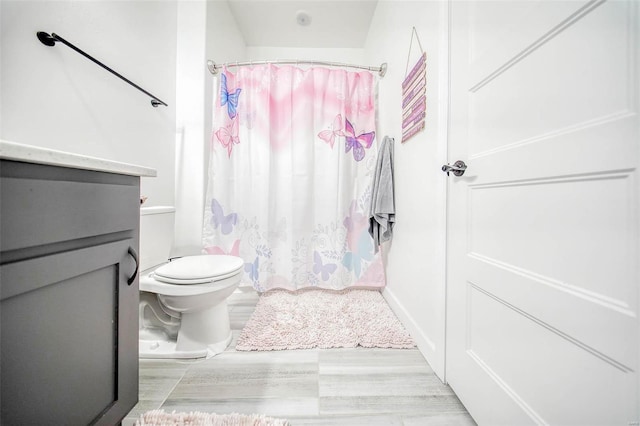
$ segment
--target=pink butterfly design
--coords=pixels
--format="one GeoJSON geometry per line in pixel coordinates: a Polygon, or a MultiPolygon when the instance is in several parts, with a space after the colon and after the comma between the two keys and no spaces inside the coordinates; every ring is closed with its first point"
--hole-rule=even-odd
{"type": "Polygon", "coordinates": [[[353,126],[346,118],[345,130],[346,130],[345,134],[346,138],[345,153],[348,153],[352,148],[355,161],[361,161],[365,156],[365,148],[369,149],[371,146],[375,137],[375,132],[373,131],[356,136],[353,126]]]}
{"type": "Polygon", "coordinates": [[[238,120],[234,118],[229,126],[219,128],[215,133],[216,137],[221,144],[228,150],[228,156],[230,157],[234,144],[239,144],[240,142],[238,134],[238,120]]]}
{"type": "Polygon", "coordinates": [[[218,246],[206,247],[205,250],[208,254],[215,255],[228,255],[235,256],[239,257],[239,248],[240,240],[235,240],[231,249],[227,253],[223,248],[218,246]]]}
{"type": "Polygon", "coordinates": [[[324,130],[319,133],[318,137],[322,139],[333,148],[335,141],[336,136],[344,136],[343,127],[343,122],[341,114],[337,114],[333,122],[331,130],[324,130]]]}

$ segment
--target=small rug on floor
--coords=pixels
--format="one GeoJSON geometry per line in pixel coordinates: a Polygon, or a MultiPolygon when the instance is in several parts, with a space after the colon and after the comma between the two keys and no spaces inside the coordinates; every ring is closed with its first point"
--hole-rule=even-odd
{"type": "Polygon", "coordinates": [[[312,289],[293,292],[282,290],[274,290],[261,294],[254,312],[239,336],[236,349],[240,351],[259,351],[320,348],[348,348],[360,346],[368,348],[415,348],[415,342],[391,310],[379,291],[357,289],[337,291],[312,289]]]}
{"type": "Polygon", "coordinates": [[[142,414],[135,424],[137,426],[290,426],[289,422],[285,420],[272,418],[261,415],[245,415],[236,413],[221,415],[213,413],[195,412],[179,412],[165,413],[164,410],[153,410],[142,414]]]}

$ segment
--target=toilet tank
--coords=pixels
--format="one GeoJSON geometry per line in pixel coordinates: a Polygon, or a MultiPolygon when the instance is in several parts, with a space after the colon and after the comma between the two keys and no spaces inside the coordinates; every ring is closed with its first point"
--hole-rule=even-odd
{"type": "Polygon", "coordinates": [[[144,271],[164,263],[168,260],[173,243],[174,233],[175,207],[169,206],[155,206],[153,207],[141,207],[140,212],[140,270],[144,271]]]}

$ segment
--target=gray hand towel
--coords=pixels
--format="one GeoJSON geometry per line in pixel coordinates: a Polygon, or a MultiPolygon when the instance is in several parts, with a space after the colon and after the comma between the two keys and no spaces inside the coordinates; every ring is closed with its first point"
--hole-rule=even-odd
{"type": "Polygon", "coordinates": [[[371,202],[369,216],[369,232],[373,239],[375,252],[377,253],[380,244],[392,238],[392,232],[395,221],[394,189],[393,180],[393,149],[394,139],[387,136],[385,136],[381,144],[373,177],[371,202]]]}

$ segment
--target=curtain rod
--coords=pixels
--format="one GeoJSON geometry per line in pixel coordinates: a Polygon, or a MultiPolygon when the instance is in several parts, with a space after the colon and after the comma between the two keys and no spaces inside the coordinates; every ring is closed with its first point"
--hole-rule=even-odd
{"type": "Polygon", "coordinates": [[[379,67],[371,66],[365,66],[342,63],[321,61],[299,60],[286,60],[264,61],[233,62],[222,64],[217,64],[213,61],[209,60],[207,62],[207,66],[209,70],[213,75],[217,75],[219,71],[223,67],[235,67],[256,65],[263,64],[303,64],[320,65],[342,67],[347,67],[367,70],[372,71],[377,71],[380,77],[384,77],[387,70],[387,63],[382,63],[379,67]]]}

